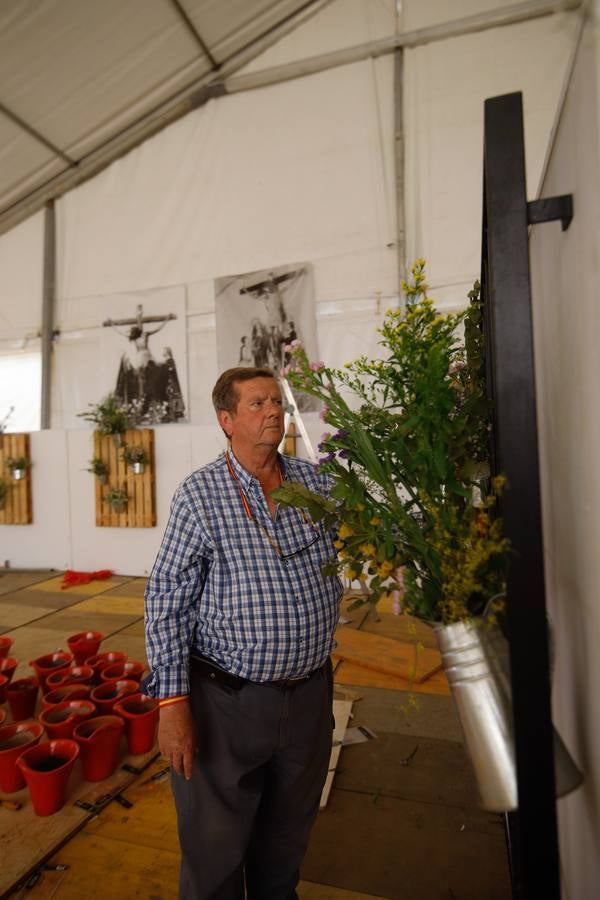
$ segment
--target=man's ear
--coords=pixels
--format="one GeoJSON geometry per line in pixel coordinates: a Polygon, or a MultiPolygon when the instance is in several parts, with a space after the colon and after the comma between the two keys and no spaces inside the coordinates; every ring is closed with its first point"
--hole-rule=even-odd
{"type": "Polygon", "coordinates": [[[226,435],[229,439],[231,437],[232,425],[232,417],[230,413],[225,410],[218,410],[217,416],[219,424],[226,435]]]}

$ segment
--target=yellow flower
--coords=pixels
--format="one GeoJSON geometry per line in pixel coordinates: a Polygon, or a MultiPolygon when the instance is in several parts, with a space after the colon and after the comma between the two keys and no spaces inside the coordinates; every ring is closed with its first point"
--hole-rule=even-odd
{"type": "Polygon", "coordinates": [[[370,520],[369,524],[375,526],[381,525],[382,524],[382,520],[378,517],[374,517],[370,520]]]}
{"type": "Polygon", "coordinates": [[[343,549],[345,545],[343,540],[337,540],[335,541],[334,541],[333,545],[335,549],[339,550],[343,549]]]}
{"type": "Polygon", "coordinates": [[[341,524],[338,533],[340,538],[344,539],[350,537],[354,535],[354,530],[345,522],[341,524]]]}
{"type": "Polygon", "coordinates": [[[368,558],[373,558],[376,554],[376,548],[373,544],[369,543],[361,544],[359,550],[368,558]]]}
{"type": "Polygon", "coordinates": [[[356,579],[358,577],[359,573],[354,570],[354,569],[350,567],[346,569],[344,573],[346,578],[351,581],[356,579]]]}
{"type": "Polygon", "coordinates": [[[389,575],[393,568],[393,564],[385,559],[377,568],[377,573],[380,577],[384,578],[389,575]]]}

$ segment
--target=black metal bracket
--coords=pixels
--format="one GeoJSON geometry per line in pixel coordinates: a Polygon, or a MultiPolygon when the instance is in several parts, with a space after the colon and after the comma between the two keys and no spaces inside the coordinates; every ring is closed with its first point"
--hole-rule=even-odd
{"type": "Polygon", "coordinates": [[[566,194],[554,197],[539,199],[527,203],[527,218],[528,224],[532,225],[550,221],[561,220],[561,229],[563,232],[567,230],[573,218],[573,194],[566,194]]]}

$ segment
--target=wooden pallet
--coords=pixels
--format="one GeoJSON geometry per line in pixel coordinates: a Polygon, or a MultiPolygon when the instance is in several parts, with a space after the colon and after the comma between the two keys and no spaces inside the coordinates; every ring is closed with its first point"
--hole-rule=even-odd
{"type": "Polygon", "coordinates": [[[13,480],[10,470],[6,466],[6,459],[20,457],[30,458],[29,443],[29,433],[5,433],[0,435],[0,476],[7,482],[8,490],[4,506],[0,511],[0,524],[11,525],[23,525],[32,523],[31,469],[27,468],[23,479],[19,481],[13,480]]]}
{"type": "Polygon", "coordinates": [[[94,457],[99,458],[107,465],[109,471],[107,484],[102,484],[99,478],[95,477],[95,495],[96,525],[100,527],[154,527],[156,523],[154,446],[154,429],[129,429],[123,436],[123,444],[130,447],[139,446],[145,450],[149,459],[142,474],[135,474],[123,459],[123,446],[117,446],[112,436],[94,432],[94,457]],[[129,498],[124,511],[117,511],[103,499],[110,488],[125,490],[129,498]]]}

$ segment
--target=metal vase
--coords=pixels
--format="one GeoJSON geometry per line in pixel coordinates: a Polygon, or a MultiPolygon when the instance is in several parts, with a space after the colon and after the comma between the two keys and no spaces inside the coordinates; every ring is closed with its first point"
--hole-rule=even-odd
{"type": "MultiPolygon", "coordinates": [[[[480,620],[434,626],[444,668],[452,693],[465,738],[465,742],[473,767],[483,808],[491,811],[502,812],[516,809],[518,805],[517,777],[514,743],[509,653],[508,643],[499,627],[480,620]]],[[[554,728],[554,756],[556,791],[557,796],[562,796],[580,786],[583,777],[558,734],[554,728]]]]}
{"type": "Polygon", "coordinates": [[[13,480],[18,481],[25,479],[25,468],[13,468],[12,471],[12,476],[13,480]]]}

